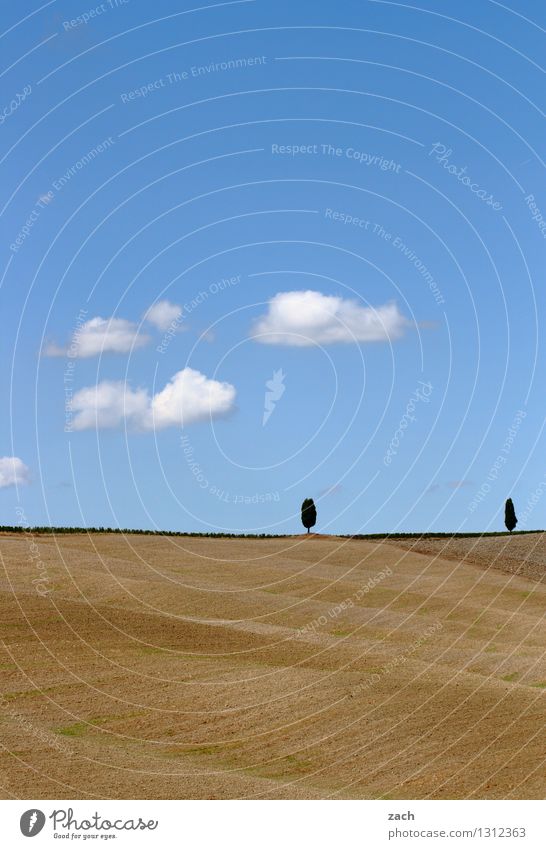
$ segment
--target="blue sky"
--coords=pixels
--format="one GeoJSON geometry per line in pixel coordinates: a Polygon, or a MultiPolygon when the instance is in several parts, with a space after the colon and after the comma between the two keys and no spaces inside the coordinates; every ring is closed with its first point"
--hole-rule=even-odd
{"type": "Polygon", "coordinates": [[[513,496],[522,529],[546,525],[543,360],[545,198],[542,70],[544,11],[533,2],[420,3],[348,2],[342,4],[243,2],[207,4],[78,2],[19,3],[3,9],[0,148],[2,227],[1,344],[0,523],[16,524],[18,506],[28,523],[298,533],[302,498],[316,498],[319,530],[331,533],[501,529],[504,498],[513,496]]]}

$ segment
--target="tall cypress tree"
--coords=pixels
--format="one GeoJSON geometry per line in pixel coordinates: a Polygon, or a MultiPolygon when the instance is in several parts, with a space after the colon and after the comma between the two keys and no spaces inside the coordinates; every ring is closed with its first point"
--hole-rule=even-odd
{"type": "Polygon", "coordinates": [[[316,508],[313,499],[307,497],[303,502],[301,508],[301,519],[303,526],[307,528],[308,534],[311,528],[316,524],[317,516],[316,508]]]}
{"type": "Polygon", "coordinates": [[[514,507],[512,499],[508,498],[505,504],[505,524],[510,533],[511,533],[516,526],[518,521],[516,516],[514,507]]]}

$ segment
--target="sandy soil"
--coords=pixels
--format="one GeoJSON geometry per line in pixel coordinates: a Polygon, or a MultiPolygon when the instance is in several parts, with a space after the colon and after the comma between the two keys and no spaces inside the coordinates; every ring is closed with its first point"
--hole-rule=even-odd
{"type": "MultiPolygon", "coordinates": [[[[1,724],[0,779],[4,798],[541,798],[545,790],[545,583],[465,559],[464,546],[439,558],[437,548],[421,553],[391,544],[317,537],[251,541],[111,535],[40,537],[4,535],[0,540],[0,720],[1,724]]],[[[501,555],[508,563],[521,561],[530,538],[514,537],[501,555]]]]}

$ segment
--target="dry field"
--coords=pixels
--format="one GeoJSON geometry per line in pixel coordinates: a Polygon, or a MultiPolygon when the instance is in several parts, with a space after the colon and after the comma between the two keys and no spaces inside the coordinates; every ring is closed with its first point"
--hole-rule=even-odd
{"type": "Polygon", "coordinates": [[[408,545],[312,537],[254,541],[117,535],[9,536],[0,537],[1,724],[0,781],[6,798],[543,798],[545,790],[545,582],[515,572],[513,564],[546,547],[541,537],[502,538],[500,554],[488,555],[485,541],[479,555],[461,547],[443,553],[432,543],[423,551],[408,550],[408,545]]]}
{"type": "Polygon", "coordinates": [[[512,536],[453,538],[400,539],[396,541],[396,545],[417,552],[475,564],[487,569],[494,568],[509,573],[523,575],[537,581],[546,581],[546,532],[529,533],[512,536]]]}

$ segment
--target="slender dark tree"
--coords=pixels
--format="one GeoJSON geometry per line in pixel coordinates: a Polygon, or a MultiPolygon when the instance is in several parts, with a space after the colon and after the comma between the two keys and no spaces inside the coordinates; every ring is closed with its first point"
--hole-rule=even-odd
{"type": "Polygon", "coordinates": [[[304,527],[307,528],[307,532],[309,533],[311,528],[316,524],[317,516],[317,511],[313,499],[307,497],[303,502],[301,508],[301,520],[304,527]]]}
{"type": "Polygon", "coordinates": [[[505,504],[505,524],[510,533],[513,531],[516,526],[518,521],[516,516],[514,507],[512,499],[508,498],[505,504]]]}

